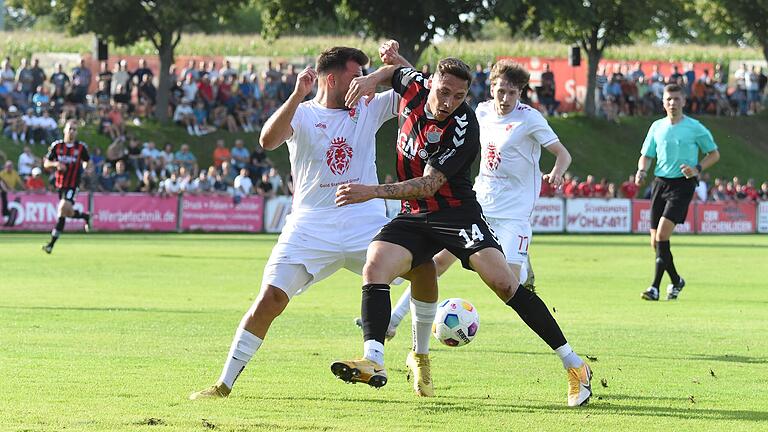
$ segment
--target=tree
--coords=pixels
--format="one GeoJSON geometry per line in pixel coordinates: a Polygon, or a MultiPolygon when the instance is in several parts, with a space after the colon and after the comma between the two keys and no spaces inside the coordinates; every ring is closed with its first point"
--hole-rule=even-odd
{"type": "Polygon", "coordinates": [[[77,34],[91,32],[118,45],[129,45],[143,39],[151,41],[157,50],[160,61],[159,82],[156,115],[159,121],[164,122],[168,120],[168,105],[170,85],[168,71],[174,60],[174,50],[180,41],[183,30],[210,23],[211,17],[222,17],[230,16],[245,4],[246,0],[186,0],[182,2],[176,2],[157,0],[59,0],[52,2],[45,0],[16,0],[15,2],[35,15],[50,15],[67,26],[68,31],[77,34]]]}
{"type": "Polygon", "coordinates": [[[329,0],[266,0],[265,5],[265,36],[274,37],[289,31],[300,31],[305,26],[317,20],[332,20],[336,22],[355,25],[356,30],[369,37],[380,38],[392,38],[400,41],[400,52],[413,62],[417,61],[422,52],[429,46],[436,35],[446,36],[471,37],[471,31],[477,23],[488,16],[487,2],[480,0],[424,0],[415,2],[411,0],[345,0],[341,3],[329,0]]]}
{"type": "Polygon", "coordinates": [[[588,65],[587,92],[585,107],[587,115],[596,116],[595,93],[597,68],[606,47],[631,42],[632,36],[652,26],[654,22],[654,18],[663,8],[676,7],[675,0],[644,0],[639,2],[616,0],[559,0],[555,2],[544,0],[513,0],[507,1],[499,0],[495,6],[497,13],[505,11],[514,11],[515,15],[509,18],[513,22],[523,22],[534,28],[537,23],[542,35],[548,38],[564,42],[577,44],[586,52],[588,65]],[[525,18],[521,20],[521,12],[525,18]]]}
{"type": "Polygon", "coordinates": [[[719,34],[740,42],[757,44],[761,47],[766,61],[768,61],[768,0],[697,0],[695,4],[697,11],[710,28],[719,34]]]}

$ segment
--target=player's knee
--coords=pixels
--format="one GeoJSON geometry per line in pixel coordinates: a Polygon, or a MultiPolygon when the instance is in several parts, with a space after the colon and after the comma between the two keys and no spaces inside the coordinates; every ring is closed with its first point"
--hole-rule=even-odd
{"type": "Polygon", "coordinates": [[[275,317],[279,316],[288,304],[289,299],[286,293],[277,287],[269,286],[262,290],[254,306],[252,315],[256,316],[275,317]]]}

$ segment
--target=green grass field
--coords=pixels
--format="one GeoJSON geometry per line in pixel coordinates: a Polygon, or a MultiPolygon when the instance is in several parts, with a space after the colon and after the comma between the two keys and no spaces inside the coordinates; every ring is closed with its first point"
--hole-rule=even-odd
{"type": "Polygon", "coordinates": [[[406,326],[387,347],[389,385],[379,390],[340,382],[328,371],[332,359],[360,355],[362,338],[351,320],[359,313],[360,277],[341,271],[295,299],[279,320],[227,400],[189,402],[186,396],[216,380],[238,321],[257,294],[263,267],[276,237],[265,235],[64,235],[50,257],[40,251],[47,234],[2,234],[0,242],[0,431],[197,431],[308,430],[357,431],[467,430],[480,431],[523,430],[561,431],[674,430],[751,431],[768,429],[768,326],[765,270],[768,236],[679,236],[673,239],[674,260],[688,284],[677,302],[644,303],[639,298],[651,275],[653,256],[645,236],[536,236],[532,249],[538,288],[577,351],[592,358],[594,396],[588,408],[570,409],[565,406],[566,377],[556,356],[471,273],[455,267],[441,280],[442,297],[463,297],[476,304],[482,325],[473,344],[454,349],[433,344],[433,374],[438,398],[421,400],[412,395],[403,362],[410,343],[406,326]]]}

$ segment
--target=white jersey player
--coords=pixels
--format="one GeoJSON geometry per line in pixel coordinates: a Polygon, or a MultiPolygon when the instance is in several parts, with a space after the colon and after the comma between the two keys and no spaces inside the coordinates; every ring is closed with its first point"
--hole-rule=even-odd
{"type": "Polygon", "coordinates": [[[309,67],[299,74],[294,92],[286,102],[268,121],[262,131],[260,142],[265,149],[272,150],[287,142],[295,188],[292,211],[264,270],[261,292],[253,305],[243,318],[237,330],[221,375],[215,385],[191,395],[189,399],[227,397],[238,376],[260,346],[272,322],[284,309],[292,297],[342,268],[361,273],[369,243],[387,221],[383,202],[376,201],[344,207],[334,205],[337,185],[351,183],[377,183],[375,159],[375,135],[380,126],[387,120],[394,117],[399,96],[392,91],[377,94],[369,100],[362,100],[352,109],[345,109],[345,98],[351,79],[362,75],[362,66],[368,62],[367,56],[359,49],[339,47],[326,50],[318,58],[316,71],[309,67]],[[302,102],[312,89],[316,78],[318,82],[318,94],[312,101],[302,102]]]}

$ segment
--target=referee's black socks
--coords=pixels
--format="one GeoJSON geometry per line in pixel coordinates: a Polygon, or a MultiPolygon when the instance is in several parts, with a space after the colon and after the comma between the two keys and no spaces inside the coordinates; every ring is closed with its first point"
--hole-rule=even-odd
{"type": "Polygon", "coordinates": [[[364,338],[364,341],[375,340],[383,344],[385,339],[386,332],[389,325],[391,311],[390,288],[388,284],[365,284],[362,288],[361,314],[364,338]]]}
{"type": "Polygon", "coordinates": [[[653,286],[659,287],[663,273],[666,270],[670,277],[672,284],[676,285],[679,284],[680,278],[676,270],[670,247],[670,240],[664,241],[656,241],[656,248],[657,255],[656,262],[656,273],[653,286]]]}
{"type": "Polygon", "coordinates": [[[506,304],[516,311],[523,321],[543,340],[554,350],[566,344],[566,340],[559,326],[544,303],[537,294],[527,289],[520,285],[515,294],[506,304]]]}

